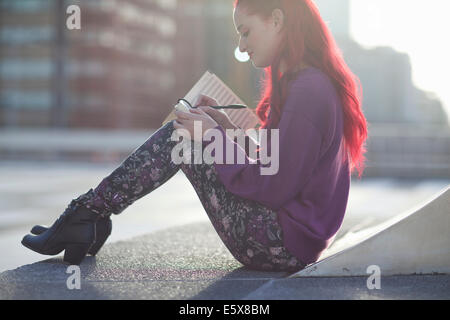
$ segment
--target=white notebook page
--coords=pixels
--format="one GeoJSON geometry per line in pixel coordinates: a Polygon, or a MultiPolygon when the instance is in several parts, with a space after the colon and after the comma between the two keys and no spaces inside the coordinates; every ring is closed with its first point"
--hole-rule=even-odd
{"type": "MultiPolygon", "coordinates": [[[[197,102],[195,101],[199,94],[203,94],[215,99],[220,105],[239,104],[245,104],[223,81],[214,74],[208,71],[203,75],[200,79],[193,87],[184,98],[184,99],[188,101],[193,105],[197,102]]],[[[243,129],[254,129],[259,122],[259,120],[255,113],[251,109],[247,108],[245,109],[223,109],[223,111],[228,114],[233,123],[243,129]]],[[[171,120],[171,115],[163,122],[165,123],[171,120]]]]}

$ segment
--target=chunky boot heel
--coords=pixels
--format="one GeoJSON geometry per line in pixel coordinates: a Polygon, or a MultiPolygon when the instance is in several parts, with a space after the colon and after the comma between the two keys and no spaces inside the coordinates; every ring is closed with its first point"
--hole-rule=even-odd
{"type": "MultiPolygon", "coordinates": [[[[96,240],[89,250],[88,254],[95,256],[103,246],[110,235],[112,231],[112,222],[110,216],[108,216],[103,218],[99,218],[96,224],[96,240]]],[[[31,234],[38,235],[43,233],[49,229],[48,227],[40,225],[36,225],[30,230],[31,234]]]]}
{"type": "Polygon", "coordinates": [[[65,249],[63,261],[72,265],[79,265],[82,261],[86,255],[88,251],[91,246],[91,244],[87,243],[76,243],[72,244],[68,244],[65,249]]]}
{"type": "Polygon", "coordinates": [[[88,253],[93,256],[95,256],[102,247],[111,233],[112,231],[112,222],[111,220],[108,216],[107,218],[99,220],[96,225],[96,240],[89,250],[88,253]]]}

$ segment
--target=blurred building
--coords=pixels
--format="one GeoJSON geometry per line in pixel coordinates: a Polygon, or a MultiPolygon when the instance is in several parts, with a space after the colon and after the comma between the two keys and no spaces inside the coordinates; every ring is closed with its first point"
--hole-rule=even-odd
{"type": "MultiPolygon", "coordinates": [[[[255,69],[250,62],[241,64],[233,56],[238,43],[238,37],[234,29],[232,17],[232,1],[226,0],[69,0],[0,0],[0,126],[19,127],[48,127],[157,128],[178,98],[183,96],[207,69],[217,74],[251,107],[256,106],[259,94],[259,81],[262,70],[255,69]],[[68,30],[66,8],[74,3],[81,8],[81,30],[68,30]]],[[[369,122],[376,122],[446,124],[447,118],[439,100],[430,93],[415,88],[411,79],[411,66],[408,56],[386,47],[369,49],[361,47],[350,38],[350,5],[348,0],[315,0],[323,17],[333,33],[352,71],[361,79],[364,97],[363,106],[369,122]]]]}
{"type": "Polygon", "coordinates": [[[350,0],[313,0],[319,9],[321,15],[324,20],[333,34],[334,37],[339,38],[350,38],[350,0]]]}
{"type": "Polygon", "coordinates": [[[78,1],[40,0],[0,0],[0,126],[140,128],[157,127],[167,114],[179,94],[185,94],[187,80],[205,71],[204,57],[192,48],[202,48],[204,26],[202,19],[192,19],[192,13],[199,9],[198,1],[154,0],[121,1],[117,0],[78,1]],[[66,8],[73,3],[81,8],[81,30],[69,30],[66,26],[66,8]]]}
{"type": "Polygon", "coordinates": [[[349,67],[360,78],[363,89],[363,110],[370,123],[404,123],[430,125],[448,125],[447,116],[442,104],[434,94],[415,87],[412,81],[412,69],[409,57],[406,53],[400,53],[389,47],[363,48],[350,37],[350,0],[314,0],[318,7],[323,18],[327,23],[340,48],[349,67]]]}
{"type": "Polygon", "coordinates": [[[49,112],[53,102],[52,90],[53,82],[53,57],[52,40],[55,36],[54,19],[52,3],[45,1],[13,1],[1,0],[0,5],[0,125],[19,125],[28,124],[47,125],[49,121],[49,112]]]}
{"type": "Polygon", "coordinates": [[[232,20],[232,2],[225,0],[216,1],[194,0],[73,0],[69,1],[51,0],[0,0],[0,126],[13,127],[114,128],[157,128],[178,98],[184,96],[206,70],[216,73],[250,106],[255,106],[258,98],[258,81],[260,74],[250,63],[240,63],[235,60],[234,53],[238,43],[232,20]],[[75,4],[81,8],[81,30],[69,30],[66,26],[66,7],[75,4]]]}
{"type": "Polygon", "coordinates": [[[364,176],[411,178],[450,178],[450,129],[448,125],[448,118],[442,104],[434,94],[415,87],[412,81],[412,68],[408,54],[398,52],[389,47],[363,48],[351,38],[349,25],[350,17],[349,0],[314,0],[343,53],[346,62],[354,74],[358,76],[361,81],[363,92],[363,107],[364,113],[369,123],[369,136],[367,144],[367,167],[364,176]]]}
{"type": "Polygon", "coordinates": [[[408,54],[398,52],[389,47],[364,48],[352,41],[341,40],[343,51],[349,65],[353,72],[360,78],[364,92],[364,110],[367,117],[372,123],[402,123],[432,125],[447,125],[447,115],[441,102],[433,93],[424,91],[416,87],[412,81],[412,68],[408,54]]]}
{"type": "MultiPolygon", "coordinates": [[[[222,79],[251,107],[256,107],[259,93],[259,80],[262,70],[254,68],[251,62],[240,63],[233,56],[239,39],[234,28],[232,17],[232,0],[0,0],[0,129],[11,128],[2,132],[4,140],[0,142],[0,156],[15,159],[36,157],[39,153],[52,154],[62,157],[60,144],[65,144],[69,139],[63,133],[71,135],[69,128],[157,129],[178,98],[184,96],[206,70],[214,72],[222,79]],[[74,3],[81,8],[81,30],[68,30],[66,8],[74,3]],[[45,149],[35,141],[49,140],[49,136],[60,139],[52,152],[45,149]],[[64,130],[24,130],[28,127],[47,128],[60,128],[64,130]]],[[[351,70],[361,79],[363,90],[363,109],[370,123],[366,175],[414,177],[450,177],[450,136],[445,113],[439,100],[431,93],[422,91],[413,85],[409,57],[390,48],[362,48],[349,35],[349,0],[315,0],[324,19],[328,24],[351,70]]],[[[96,152],[76,150],[77,154],[85,154],[88,159],[102,150],[95,146],[96,152]]],[[[67,158],[74,158],[74,146],[70,144],[67,158]]],[[[72,143],[80,136],[73,132],[72,143]]],[[[94,140],[95,133],[88,134],[94,140]]]]}

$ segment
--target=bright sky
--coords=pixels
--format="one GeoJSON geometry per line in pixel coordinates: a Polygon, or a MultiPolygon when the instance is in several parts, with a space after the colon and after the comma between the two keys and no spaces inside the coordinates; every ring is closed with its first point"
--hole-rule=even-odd
{"type": "Polygon", "coordinates": [[[427,91],[435,92],[442,102],[450,119],[450,34],[450,0],[351,0],[351,30],[352,36],[356,41],[365,46],[389,45],[397,50],[409,54],[412,66],[413,80],[416,86],[427,91]]]}

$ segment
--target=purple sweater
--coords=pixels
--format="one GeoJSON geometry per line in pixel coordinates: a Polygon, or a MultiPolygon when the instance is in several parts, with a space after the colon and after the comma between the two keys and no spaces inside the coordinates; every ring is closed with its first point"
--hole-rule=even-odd
{"type": "MultiPolygon", "coordinates": [[[[283,230],[285,247],[302,262],[309,263],[317,261],[324,250],[328,247],[342,224],[347,204],[350,184],[350,175],[347,157],[343,147],[343,118],[341,102],[334,87],[328,77],[318,69],[311,67],[301,71],[296,79],[292,81],[279,125],[279,168],[277,173],[272,175],[262,175],[260,169],[265,166],[259,159],[250,159],[245,151],[226,134],[221,126],[215,127],[221,131],[224,143],[223,148],[224,159],[222,164],[214,163],[220,179],[228,191],[238,196],[256,201],[278,212],[278,220],[283,230]],[[246,164],[226,164],[226,144],[233,144],[235,163],[239,157],[245,157],[246,164]]],[[[268,150],[271,150],[269,138],[268,150]]]]}

